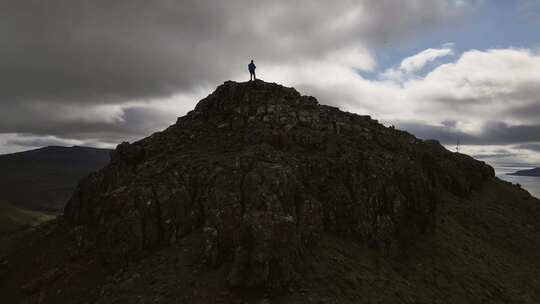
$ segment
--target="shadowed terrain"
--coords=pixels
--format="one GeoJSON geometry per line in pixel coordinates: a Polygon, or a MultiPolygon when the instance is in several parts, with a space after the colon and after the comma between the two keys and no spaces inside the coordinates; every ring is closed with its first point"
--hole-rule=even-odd
{"type": "Polygon", "coordinates": [[[18,208],[8,203],[4,202],[0,202],[0,236],[3,236],[38,225],[46,221],[54,218],[53,214],[49,214],[42,212],[26,210],[18,208]]]}
{"type": "Polygon", "coordinates": [[[60,212],[75,188],[79,180],[90,173],[103,167],[108,163],[110,150],[82,147],[61,147],[51,146],[34,150],[16,153],[0,155],[0,200],[9,201],[14,205],[25,209],[47,211],[60,212]]]}
{"type": "Polygon", "coordinates": [[[198,231],[170,246],[165,247],[142,259],[116,270],[105,267],[95,259],[77,258],[73,228],[59,220],[48,223],[36,230],[12,240],[8,249],[2,249],[3,262],[0,267],[0,292],[9,303],[19,303],[26,299],[46,299],[46,303],[304,303],[538,303],[540,299],[540,226],[538,222],[540,201],[531,197],[524,190],[494,178],[467,199],[459,199],[447,193],[437,211],[437,230],[426,238],[411,245],[403,256],[388,258],[361,243],[325,234],[319,243],[307,250],[301,279],[289,289],[278,291],[231,289],[227,283],[227,264],[217,268],[209,267],[204,260],[204,231],[198,231]]]}
{"type": "Polygon", "coordinates": [[[540,202],[518,186],[496,179],[492,168],[465,155],[448,151],[437,142],[420,140],[408,133],[383,126],[368,116],[360,116],[319,104],[315,98],[301,95],[293,89],[259,81],[247,83],[226,82],[168,129],[134,143],[123,143],[112,153],[110,165],[82,180],[66,206],[64,216],[1,242],[0,293],[11,302],[72,303],[485,303],[538,303],[540,299],[540,202]]]}

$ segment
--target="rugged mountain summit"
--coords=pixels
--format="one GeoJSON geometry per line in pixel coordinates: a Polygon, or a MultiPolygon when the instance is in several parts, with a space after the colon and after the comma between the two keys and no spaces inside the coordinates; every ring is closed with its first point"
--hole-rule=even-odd
{"type": "Polygon", "coordinates": [[[282,287],[295,280],[305,249],[318,241],[323,232],[368,243],[386,254],[398,254],[407,245],[435,227],[435,211],[441,190],[465,197],[495,175],[492,168],[465,155],[450,152],[434,141],[423,141],[405,132],[385,127],[369,117],[343,112],[336,108],[318,104],[315,98],[301,95],[294,89],[260,81],[245,83],[229,82],[220,86],[173,126],[135,143],[122,143],[112,154],[111,163],[102,170],[87,177],[80,184],[65,209],[65,217],[72,223],[81,226],[86,242],[100,249],[102,258],[111,263],[126,262],[138,258],[163,246],[177,241],[199,230],[204,230],[206,260],[213,265],[229,264],[228,281],[231,286],[253,286],[282,287]]]}

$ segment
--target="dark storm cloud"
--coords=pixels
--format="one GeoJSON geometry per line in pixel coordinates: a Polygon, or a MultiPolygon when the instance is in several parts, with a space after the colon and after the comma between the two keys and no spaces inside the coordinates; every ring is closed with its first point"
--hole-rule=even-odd
{"type": "Polygon", "coordinates": [[[122,1],[22,0],[5,2],[0,9],[1,36],[0,40],[2,63],[0,77],[0,99],[4,102],[17,102],[34,99],[69,102],[114,103],[128,99],[166,96],[180,89],[185,89],[202,80],[209,81],[223,76],[224,70],[219,63],[219,50],[205,47],[205,41],[217,44],[222,37],[211,35],[225,26],[227,16],[223,15],[220,2],[208,7],[201,1],[122,1]],[[208,65],[204,61],[215,61],[208,65]]]}
{"type": "MultiPolygon", "coordinates": [[[[5,130],[9,133],[15,133],[30,134],[38,136],[45,136],[52,135],[69,140],[79,140],[84,141],[88,140],[99,141],[106,143],[118,143],[124,141],[132,141],[151,134],[151,133],[162,129],[174,123],[177,116],[173,113],[158,109],[145,106],[128,106],[121,109],[119,116],[113,120],[109,121],[97,121],[77,119],[67,120],[60,120],[55,117],[50,117],[38,120],[34,120],[30,118],[24,119],[20,119],[20,123],[0,121],[0,128],[5,130]]],[[[15,142],[11,141],[7,144],[15,142]]],[[[26,141],[29,139],[22,139],[26,141]]]]}
{"type": "Polygon", "coordinates": [[[410,132],[416,136],[423,139],[435,139],[444,144],[456,144],[458,139],[462,142],[468,142],[466,143],[476,142],[477,138],[461,131],[455,129],[442,126],[436,126],[419,123],[398,123],[397,126],[399,128],[410,132]]]}
{"type": "Polygon", "coordinates": [[[540,152],[540,142],[536,143],[532,143],[522,144],[515,146],[515,148],[528,150],[536,152],[540,152]]]}
{"type": "Polygon", "coordinates": [[[499,151],[492,153],[488,153],[474,154],[471,156],[477,159],[506,159],[516,157],[518,154],[506,151],[502,152],[503,151],[499,151]]]}
{"type": "Polygon", "coordinates": [[[119,120],[106,119],[111,113],[97,111],[93,118],[81,119],[76,111],[92,111],[91,107],[102,105],[121,105],[129,102],[168,97],[179,92],[189,92],[201,87],[211,87],[244,71],[246,61],[254,56],[276,64],[290,63],[323,57],[329,51],[360,44],[386,42],[390,39],[399,39],[419,29],[447,22],[449,11],[461,11],[451,0],[402,1],[380,0],[319,2],[306,0],[296,1],[279,1],[141,0],[49,0],[9,0],[0,2],[0,133],[24,133],[65,136],[76,138],[87,136],[103,136],[103,140],[145,135],[171,118],[171,114],[145,108],[127,110],[119,120]],[[161,123],[148,123],[153,118],[161,123]]]}
{"type": "Polygon", "coordinates": [[[538,119],[539,116],[540,118],[540,98],[538,98],[538,92],[536,92],[536,94],[531,99],[531,104],[522,105],[518,106],[508,109],[508,115],[521,118],[524,119],[530,119],[534,120],[538,119]]]}
{"type": "Polygon", "coordinates": [[[512,144],[532,142],[536,142],[540,141],[540,125],[526,125],[510,126],[504,123],[500,122],[492,122],[485,125],[483,132],[485,136],[482,136],[486,142],[496,144],[512,144]]]}
{"type": "Polygon", "coordinates": [[[344,48],[371,45],[393,41],[403,41],[407,36],[446,23],[468,9],[463,1],[445,0],[415,0],[313,1],[309,0],[289,1],[254,1],[240,0],[222,1],[200,0],[115,0],[9,0],[0,2],[0,133],[51,135],[72,139],[99,138],[106,142],[146,135],[169,122],[174,114],[146,107],[124,110],[122,119],[106,118],[114,114],[93,110],[92,107],[108,105],[122,106],[135,101],[140,103],[213,86],[244,72],[247,60],[263,58],[266,63],[293,65],[306,60],[319,60],[331,52],[344,48]],[[80,112],[96,112],[93,117],[80,118],[80,112]]]}
{"type": "Polygon", "coordinates": [[[438,24],[444,17],[447,1],[403,1],[401,10],[395,10],[396,2],[384,0],[358,2],[342,1],[327,3],[308,1],[225,1],[191,0],[178,1],[164,0],[151,1],[141,0],[96,0],[92,1],[74,0],[18,0],[3,2],[0,7],[0,49],[2,61],[0,73],[0,100],[5,103],[35,99],[68,102],[115,103],[130,99],[167,96],[181,90],[188,90],[202,83],[217,83],[227,78],[236,67],[243,71],[245,61],[253,56],[263,57],[268,61],[286,61],[322,55],[328,50],[370,39],[375,40],[386,40],[427,24],[438,24]],[[408,19],[407,12],[416,17],[408,19]],[[348,13],[357,11],[358,15],[348,13]]]}

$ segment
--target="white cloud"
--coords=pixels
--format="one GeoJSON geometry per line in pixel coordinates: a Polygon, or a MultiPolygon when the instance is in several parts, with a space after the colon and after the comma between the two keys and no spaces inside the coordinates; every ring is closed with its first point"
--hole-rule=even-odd
{"type": "Polygon", "coordinates": [[[399,82],[405,81],[412,77],[415,77],[415,73],[421,70],[429,63],[431,63],[440,58],[454,55],[453,46],[452,44],[445,44],[446,47],[441,49],[436,49],[430,48],[410,57],[404,59],[401,63],[399,67],[395,68],[391,68],[387,70],[381,74],[381,79],[399,82]]]}
{"type": "Polygon", "coordinates": [[[351,47],[349,48],[344,48],[336,51],[332,51],[327,54],[326,59],[328,61],[343,65],[349,67],[364,71],[372,71],[376,68],[377,64],[375,60],[371,55],[367,49],[362,47],[351,47]]]}
{"type": "Polygon", "coordinates": [[[523,49],[494,49],[485,51],[473,50],[465,52],[456,62],[442,65],[436,68],[424,78],[413,80],[405,84],[406,98],[418,102],[421,106],[422,111],[418,113],[419,117],[428,115],[433,118],[442,119],[471,120],[478,124],[483,121],[494,120],[502,121],[512,125],[521,124],[539,124],[538,116],[540,113],[540,54],[531,50],[523,49]]]}
{"type": "MultiPolygon", "coordinates": [[[[310,0],[257,2],[237,0],[225,2],[203,1],[120,1],[112,8],[107,1],[93,1],[84,16],[100,16],[81,20],[82,28],[63,26],[65,12],[79,12],[79,7],[70,0],[57,0],[40,8],[50,13],[35,12],[27,18],[14,19],[12,9],[24,16],[26,7],[14,5],[4,12],[7,22],[0,43],[8,56],[2,59],[9,65],[0,76],[7,89],[0,93],[0,132],[9,132],[9,138],[20,136],[14,133],[38,134],[60,140],[90,142],[109,145],[120,140],[141,137],[166,126],[195,105],[197,101],[225,79],[246,80],[245,61],[255,58],[262,79],[295,87],[303,93],[315,96],[323,103],[340,106],[345,110],[370,115],[386,123],[415,122],[480,136],[493,120],[505,123],[506,129],[521,125],[539,124],[540,68],[539,56],[536,51],[523,49],[470,50],[456,57],[453,43],[426,50],[405,59],[397,66],[382,72],[376,80],[364,79],[357,71],[377,72],[377,61],[373,51],[386,42],[397,44],[441,26],[453,26],[481,0],[377,0],[316,2],[310,0]],[[27,33],[39,33],[48,39],[42,41],[27,33]],[[78,37],[73,42],[64,37],[78,37]],[[31,41],[32,49],[25,48],[31,41]],[[444,121],[455,121],[445,126],[444,121]]],[[[521,0],[525,8],[534,7],[534,1],[521,0]]]]}
{"type": "MultiPolygon", "coordinates": [[[[322,103],[338,105],[347,110],[371,115],[384,121],[414,121],[437,125],[445,121],[456,121],[455,129],[474,134],[481,132],[484,125],[492,120],[506,123],[511,126],[521,124],[540,124],[540,85],[540,55],[535,51],[523,49],[496,49],[487,51],[472,50],[465,52],[454,61],[437,66],[423,77],[417,77],[400,82],[369,80],[364,78],[353,70],[349,64],[329,59],[316,61],[304,61],[293,64],[273,65],[266,66],[262,73],[262,78],[296,87],[304,93],[318,97],[322,103]]],[[[414,61],[420,63],[413,66],[418,67],[429,58],[435,58],[452,52],[448,49],[443,52],[421,52],[422,56],[416,55],[408,58],[423,58],[414,61]]],[[[241,79],[243,74],[239,74],[237,78],[241,79]]],[[[404,59],[405,63],[412,61],[404,59]]]]}
{"type": "MultiPolygon", "coordinates": [[[[289,1],[265,0],[256,2],[243,0],[220,1],[204,0],[169,1],[118,0],[111,6],[108,0],[96,0],[83,7],[75,0],[56,0],[29,6],[30,0],[19,0],[0,10],[0,19],[4,20],[0,42],[4,67],[0,72],[0,82],[4,85],[0,93],[0,132],[48,135],[76,138],[87,136],[105,136],[107,141],[124,136],[131,139],[136,131],[141,138],[155,129],[143,130],[138,124],[127,128],[126,123],[145,122],[161,113],[161,120],[169,122],[174,110],[178,116],[197,101],[177,96],[198,96],[201,87],[207,93],[222,81],[229,79],[245,80],[246,61],[252,58],[256,60],[263,77],[280,68],[308,77],[305,82],[325,80],[338,89],[338,83],[357,77],[350,67],[364,71],[374,71],[376,63],[369,50],[386,42],[401,42],[432,29],[452,23],[470,9],[451,0],[407,0],[317,1],[307,0],[289,1]],[[129,120],[135,109],[148,111],[148,119],[129,120]],[[321,74],[314,80],[310,67],[320,72],[331,72],[335,75],[321,74]],[[128,116],[125,109],[132,109],[128,116]],[[336,78],[347,77],[342,81],[336,78]]],[[[343,91],[343,95],[353,101],[352,92],[343,91]]],[[[144,124],[145,128],[154,128],[159,124],[144,124]]],[[[276,81],[287,77],[275,76],[276,81]]],[[[355,89],[354,93],[367,94],[355,89]]]]}
{"type": "MultiPolygon", "coordinates": [[[[527,161],[534,161],[540,158],[530,150],[526,153],[513,147],[518,141],[533,142],[540,140],[540,135],[530,134],[539,130],[540,120],[540,56],[536,51],[525,49],[495,49],[486,51],[474,50],[466,51],[451,62],[435,66],[423,76],[410,77],[397,81],[365,79],[353,70],[349,64],[328,59],[321,61],[305,61],[290,65],[275,65],[264,69],[264,77],[294,87],[306,94],[316,96],[321,103],[337,105],[345,110],[362,114],[368,114],[388,124],[400,124],[407,122],[423,125],[426,136],[441,136],[440,139],[454,141],[461,135],[464,145],[469,145],[469,151],[480,154],[475,145],[483,145],[482,152],[486,156],[486,149],[494,154],[494,147],[507,146],[507,150],[527,161]],[[452,136],[445,135],[440,132],[446,132],[452,136]]],[[[407,70],[414,71],[432,60],[451,54],[451,48],[440,52],[422,52],[403,61],[406,67],[411,62],[416,62],[407,70]]]]}
{"type": "Polygon", "coordinates": [[[407,58],[403,60],[400,66],[400,69],[408,73],[412,73],[422,69],[426,64],[435,60],[439,58],[454,55],[453,50],[448,48],[442,49],[434,49],[430,48],[419,53],[413,56],[407,58]]]}

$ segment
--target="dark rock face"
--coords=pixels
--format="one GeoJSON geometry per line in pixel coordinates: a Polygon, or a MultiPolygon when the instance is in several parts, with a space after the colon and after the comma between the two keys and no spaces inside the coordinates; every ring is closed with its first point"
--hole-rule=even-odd
{"type": "Polygon", "coordinates": [[[206,236],[206,259],[213,265],[230,264],[229,283],[233,286],[253,286],[282,287],[295,280],[304,249],[317,240],[323,231],[369,243],[392,255],[420,234],[434,228],[434,215],[438,191],[444,189],[459,195],[466,195],[481,185],[484,180],[494,176],[492,168],[467,156],[450,152],[434,141],[422,141],[405,132],[383,127],[369,117],[343,112],[333,107],[319,105],[315,98],[301,95],[292,88],[257,81],[250,83],[226,82],[171,127],[133,144],[123,143],[114,152],[109,166],[83,180],[65,209],[65,215],[72,223],[83,226],[108,262],[115,263],[128,261],[189,234],[196,229],[204,229],[206,236]]]}

